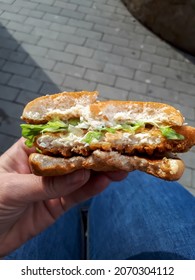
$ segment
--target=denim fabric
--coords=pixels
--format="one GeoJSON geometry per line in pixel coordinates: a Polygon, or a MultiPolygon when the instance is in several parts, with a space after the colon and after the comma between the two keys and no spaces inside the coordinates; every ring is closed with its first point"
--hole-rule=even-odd
{"type": "MultiPolygon", "coordinates": [[[[164,181],[138,171],[129,174],[127,178],[121,182],[112,183],[105,191],[88,202],[88,250],[87,255],[89,259],[195,259],[195,198],[178,183],[164,181]]],[[[83,238],[81,216],[81,210],[85,205],[79,205],[66,213],[52,226],[36,237],[29,241],[13,253],[6,257],[6,259],[81,259],[83,255],[83,238]]]]}

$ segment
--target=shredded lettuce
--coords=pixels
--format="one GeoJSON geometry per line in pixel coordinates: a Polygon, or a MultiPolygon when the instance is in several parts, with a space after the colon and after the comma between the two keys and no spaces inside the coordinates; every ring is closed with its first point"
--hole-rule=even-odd
{"type": "Polygon", "coordinates": [[[44,124],[21,124],[22,132],[22,136],[26,138],[27,139],[25,143],[28,147],[32,147],[36,136],[41,133],[50,132],[54,132],[67,131],[68,127],[68,124],[67,124],[62,121],[58,120],[56,121],[49,121],[48,123],[44,124]]]}
{"type": "Polygon", "coordinates": [[[184,140],[185,138],[184,136],[176,132],[175,130],[168,126],[160,126],[159,128],[163,136],[170,140],[184,140]]]}
{"type": "Polygon", "coordinates": [[[103,135],[103,133],[99,131],[89,131],[85,136],[82,141],[89,144],[93,141],[95,140],[99,140],[103,135]]]}
{"type": "MultiPolygon", "coordinates": [[[[70,131],[76,134],[82,134],[82,129],[78,127],[81,124],[79,119],[71,119],[65,122],[58,120],[49,121],[48,123],[44,124],[21,124],[22,132],[22,136],[26,138],[26,142],[25,143],[28,147],[32,147],[35,140],[35,137],[39,134],[45,133],[46,132],[50,132],[54,133],[63,131],[70,132],[70,131]]],[[[133,134],[139,129],[146,126],[147,122],[142,121],[138,122],[132,123],[117,124],[112,127],[106,127],[104,126],[96,128],[96,130],[90,131],[87,132],[82,141],[89,144],[95,140],[99,140],[106,132],[112,133],[116,133],[117,131],[121,131],[128,132],[133,134]]],[[[183,140],[184,136],[176,132],[175,130],[168,126],[157,126],[161,132],[163,136],[170,140],[183,140]]]]}
{"type": "Polygon", "coordinates": [[[130,123],[122,124],[121,126],[123,131],[129,132],[133,133],[138,129],[145,126],[145,123],[143,122],[135,122],[137,123],[133,123],[129,124],[130,123]]]}

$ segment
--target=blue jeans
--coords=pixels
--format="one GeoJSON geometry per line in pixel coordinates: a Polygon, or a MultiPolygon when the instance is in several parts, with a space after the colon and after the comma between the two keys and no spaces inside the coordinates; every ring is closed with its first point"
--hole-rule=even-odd
{"type": "Polygon", "coordinates": [[[70,210],[57,220],[55,224],[37,236],[26,243],[13,253],[6,257],[6,259],[18,259],[23,260],[28,259],[82,259],[85,247],[87,247],[87,258],[90,259],[158,259],[195,259],[195,198],[178,183],[164,181],[138,171],[133,171],[123,182],[114,182],[102,193],[89,201],[70,210]],[[88,227],[86,239],[84,235],[83,225],[81,217],[82,209],[88,207],[88,216],[87,221],[88,227]],[[87,240],[87,246],[85,246],[85,240],[87,240]]]}

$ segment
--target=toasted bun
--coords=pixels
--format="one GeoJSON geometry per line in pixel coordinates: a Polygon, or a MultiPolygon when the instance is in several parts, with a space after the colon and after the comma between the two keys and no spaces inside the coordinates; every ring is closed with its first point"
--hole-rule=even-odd
{"type": "Polygon", "coordinates": [[[82,92],[64,92],[56,94],[43,96],[39,97],[28,103],[24,109],[22,116],[22,119],[29,123],[39,124],[40,123],[44,123],[54,118],[58,118],[60,119],[64,117],[67,119],[74,117],[79,117],[84,107],[96,101],[99,92],[93,91],[95,92],[80,91],[82,92]]]}
{"type": "Polygon", "coordinates": [[[106,101],[95,103],[90,105],[90,117],[96,119],[103,119],[111,121],[113,120],[118,121],[127,121],[125,120],[134,121],[138,121],[142,120],[150,122],[154,122],[164,124],[171,125],[182,126],[184,119],[180,111],[169,105],[161,103],[153,102],[129,101],[108,100],[110,101],[106,101]]]}
{"type": "Polygon", "coordinates": [[[52,157],[48,156],[42,154],[34,153],[30,155],[29,160],[32,172],[37,175],[44,176],[54,176],[67,174],[79,169],[83,168],[98,171],[108,171],[123,170],[129,172],[135,170],[139,170],[165,180],[178,180],[182,176],[184,169],[184,164],[182,160],[178,159],[171,159],[165,158],[157,160],[152,160],[135,156],[128,156],[122,155],[117,152],[104,152],[99,150],[95,150],[90,156],[85,158],[80,156],[69,158],[70,159],[52,157]]]}
{"type": "Polygon", "coordinates": [[[136,121],[145,120],[143,121],[153,122],[175,126],[182,126],[184,119],[180,112],[172,106],[166,104],[154,102],[119,101],[110,101],[96,102],[98,92],[89,92],[84,91],[80,92],[65,92],[57,94],[40,97],[28,103],[23,112],[22,119],[29,123],[44,123],[54,118],[65,120],[76,117],[82,117],[88,121],[98,120],[107,121],[136,121]]]}

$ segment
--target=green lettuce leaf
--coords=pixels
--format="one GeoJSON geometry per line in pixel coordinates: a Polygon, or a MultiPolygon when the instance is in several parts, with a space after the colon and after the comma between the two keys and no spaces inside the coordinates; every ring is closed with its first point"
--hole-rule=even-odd
{"type": "Polygon", "coordinates": [[[159,128],[163,136],[170,140],[184,140],[185,138],[184,136],[176,132],[175,130],[168,126],[160,126],[159,128]]]}
{"type": "Polygon", "coordinates": [[[97,129],[98,131],[107,132],[114,133],[118,130],[116,128],[112,127],[102,127],[97,129]]]}
{"type": "Polygon", "coordinates": [[[28,147],[32,147],[36,136],[41,133],[50,132],[54,132],[67,131],[68,127],[68,124],[67,124],[62,121],[59,120],[55,121],[49,121],[48,123],[44,124],[21,124],[22,132],[22,136],[27,139],[25,143],[28,147]]]}
{"type": "Polygon", "coordinates": [[[138,129],[145,126],[145,123],[143,122],[135,122],[137,123],[128,124],[128,123],[126,124],[122,124],[121,126],[123,131],[130,132],[134,132],[138,129]]]}
{"type": "Polygon", "coordinates": [[[92,131],[88,132],[85,136],[82,141],[89,144],[94,140],[99,140],[103,135],[103,133],[99,131],[92,131]]]}

